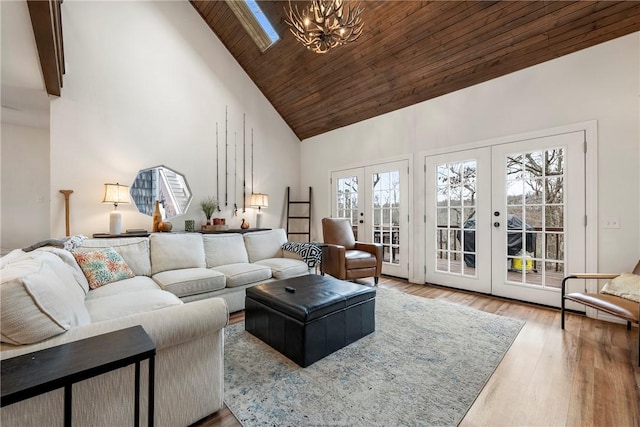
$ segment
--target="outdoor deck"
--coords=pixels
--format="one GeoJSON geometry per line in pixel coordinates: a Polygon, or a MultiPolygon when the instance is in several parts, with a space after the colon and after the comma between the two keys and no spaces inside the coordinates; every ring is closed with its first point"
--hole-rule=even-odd
{"type": "MultiPolygon", "coordinates": [[[[555,264],[551,264],[551,268],[547,268],[544,272],[534,263],[532,270],[525,272],[524,274],[520,271],[507,271],[507,281],[515,283],[525,283],[531,285],[542,285],[544,279],[545,287],[560,289],[562,281],[565,275],[561,265],[558,266],[557,272],[555,264]]],[[[475,276],[475,268],[466,266],[464,262],[459,260],[451,260],[451,273],[469,276],[475,276]]],[[[446,272],[447,266],[446,260],[438,260],[438,269],[446,272]]]]}

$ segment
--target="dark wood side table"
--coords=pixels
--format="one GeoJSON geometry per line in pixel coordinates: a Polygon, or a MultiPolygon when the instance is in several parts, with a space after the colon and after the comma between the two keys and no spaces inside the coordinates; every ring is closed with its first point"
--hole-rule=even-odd
{"type": "Polygon", "coordinates": [[[45,349],[3,360],[0,366],[2,379],[0,385],[1,391],[0,408],[51,391],[64,387],[64,425],[71,427],[72,384],[79,382],[113,370],[128,366],[135,363],[135,388],[134,425],[139,426],[140,404],[140,361],[149,359],[149,374],[148,425],[153,426],[154,405],[155,345],[141,325],[132,327],[45,349]]]}

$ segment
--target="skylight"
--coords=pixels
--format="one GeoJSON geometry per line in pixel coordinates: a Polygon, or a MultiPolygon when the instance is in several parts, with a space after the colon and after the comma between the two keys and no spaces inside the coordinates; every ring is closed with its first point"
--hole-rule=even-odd
{"type": "Polygon", "coordinates": [[[259,6],[257,0],[226,0],[228,5],[237,17],[245,29],[253,39],[262,52],[264,52],[279,40],[279,36],[259,6]]]}

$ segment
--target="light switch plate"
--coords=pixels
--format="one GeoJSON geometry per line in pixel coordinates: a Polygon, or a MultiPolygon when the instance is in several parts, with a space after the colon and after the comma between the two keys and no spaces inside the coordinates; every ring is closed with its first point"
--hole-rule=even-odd
{"type": "Polygon", "coordinates": [[[604,223],[604,228],[611,229],[619,229],[620,227],[620,217],[618,216],[613,216],[611,217],[606,217],[604,223]]]}

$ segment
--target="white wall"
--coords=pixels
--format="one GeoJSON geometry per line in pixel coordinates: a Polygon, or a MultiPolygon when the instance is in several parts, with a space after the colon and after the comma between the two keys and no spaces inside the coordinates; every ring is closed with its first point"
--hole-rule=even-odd
{"type": "Polygon", "coordinates": [[[0,205],[0,246],[3,254],[10,249],[21,248],[50,237],[49,221],[48,220],[50,207],[49,190],[49,130],[10,124],[5,122],[1,127],[0,137],[2,141],[0,153],[0,180],[1,184],[0,189],[2,201],[0,205]]]}
{"type": "MultiPolygon", "coordinates": [[[[55,196],[59,189],[71,189],[71,233],[90,235],[97,232],[108,232],[110,206],[101,204],[104,183],[118,182],[130,186],[138,170],[162,164],[186,175],[195,198],[186,214],[172,219],[174,230],[183,230],[185,219],[205,220],[198,204],[203,197],[216,194],[215,121],[219,122],[220,194],[223,204],[225,189],[224,137],[226,104],[229,111],[229,207],[221,212],[231,227],[238,227],[243,216],[253,225],[255,221],[255,210],[248,208],[246,214],[233,217],[231,208],[235,202],[242,208],[242,115],[246,112],[247,146],[246,170],[247,196],[251,191],[250,133],[254,127],[254,190],[270,195],[270,207],[264,211],[263,227],[280,227],[287,185],[297,189],[300,172],[298,139],[188,2],[184,1],[140,2],[63,2],[66,72],[62,97],[51,102],[51,230],[53,235],[64,235],[63,199],[55,196]],[[234,196],[234,132],[237,133],[237,194],[234,196]]],[[[120,205],[124,228],[152,228],[151,217],[139,214],[133,205],[120,205]]]]}
{"type": "MultiPolygon", "coordinates": [[[[599,271],[628,271],[640,257],[640,207],[638,201],[640,193],[640,174],[638,166],[640,151],[640,61],[640,32],[630,35],[472,87],[302,141],[301,165],[303,186],[311,185],[314,189],[315,199],[314,217],[318,219],[330,215],[330,196],[329,171],[401,156],[414,155],[414,188],[420,188],[425,177],[422,171],[423,155],[427,151],[449,147],[453,149],[479,141],[594,120],[598,121],[598,214],[600,219],[616,216],[621,218],[621,229],[605,229],[599,225],[599,271]]],[[[412,218],[422,218],[424,211],[423,197],[416,193],[412,218]]],[[[424,238],[419,235],[414,240],[415,254],[424,253],[424,238]]],[[[314,221],[314,234],[321,237],[320,221],[314,221]]],[[[420,223],[412,222],[415,230],[421,229],[420,223]]],[[[420,274],[414,273],[414,280],[420,279],[420,274]]],[[[413,259],[414,265],[419,264],[420,259],[413,259]]]]}

